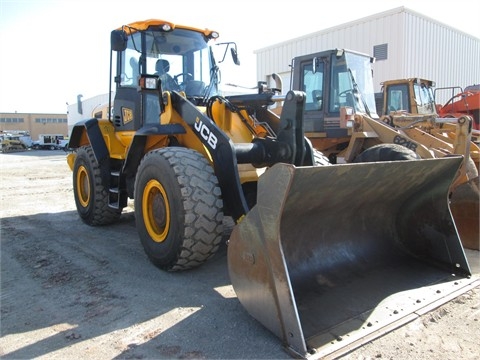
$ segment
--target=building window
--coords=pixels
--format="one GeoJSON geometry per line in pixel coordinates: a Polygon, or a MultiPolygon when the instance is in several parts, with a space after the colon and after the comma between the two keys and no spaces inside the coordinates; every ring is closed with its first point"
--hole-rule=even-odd
{"type": "Polygon", "coordinates": [[[24,119],[22,118],[2,118],[4,117],[0,118],[0,123],[18,123],[23,123],[24,121],[24,119]]]}
{"type": "MultiPolygon", "coordinates": [[[[68,123],[68,122],[67,118],[35,118],[35,122],[38,123],[46,124],[47,123],[68,123]]],[[[23,119],[20,121],[23,122],[23,119]]]]}
{"type": "Polygon", "coordinates": [[[376,60],[387,60],[388,58],[388,44],[380,44],[382,45],[378,45],[374,46],[373,51],[374,56],[376,60]]]}

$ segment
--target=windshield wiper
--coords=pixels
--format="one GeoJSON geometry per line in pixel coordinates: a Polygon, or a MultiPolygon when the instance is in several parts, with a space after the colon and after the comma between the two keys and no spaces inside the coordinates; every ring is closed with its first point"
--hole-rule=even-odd
{"type": "Polygon", "coordinates": [[[353,73],[349,67],[348,70],[348,71],[350,75],[353,87],[354,96],[360,98],[367,114],[371,117],[372,117],[370,111],[363,95],[359,88],[359,87],[355,80],[353,73]]]}

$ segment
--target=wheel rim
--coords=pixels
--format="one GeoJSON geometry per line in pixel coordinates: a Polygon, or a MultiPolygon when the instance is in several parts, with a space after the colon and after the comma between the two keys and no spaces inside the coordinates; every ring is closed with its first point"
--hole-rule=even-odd
{"type": "Polygon", "coordinates": [[[153,241],[158,242],[163,242],[168,235],[170,222],[170,211],[168,199],[165,189],[157,180],[152,179],[147,184],[143,192],[142,203],[142,211],[145,225],[148,232],[153,241]]]}
{"type": "Polygon", "coordinates": [[[90,184],[89,177],[87,169],[83,166],[79,166],[77,173],[77,196],[80,203],[82,207],[87,207],[90,201],[90,184]]]}

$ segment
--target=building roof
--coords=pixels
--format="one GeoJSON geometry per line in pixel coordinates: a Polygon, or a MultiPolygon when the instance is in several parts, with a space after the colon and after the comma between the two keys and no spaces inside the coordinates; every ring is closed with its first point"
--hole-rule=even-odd
{"type": "Polygon", "coordinates": [[[397,14],[403,13],[407,13],[415,16],[420,17],[428,21],[449,29],[459,33],[462,33],[475,39],[478,39],[470,34],[461,31],[439,21],[403,6],[401,6],[396,8],[375,14],[355,20],[345,23],[324,29],[298,37],[287,40],[258,49],[254,51],[255,54],[263,51],[269,49],[278,47],[281,45],[308,38],[329,33],[335,31],[358,25],[364,23],[381,18],[397,14]]]}

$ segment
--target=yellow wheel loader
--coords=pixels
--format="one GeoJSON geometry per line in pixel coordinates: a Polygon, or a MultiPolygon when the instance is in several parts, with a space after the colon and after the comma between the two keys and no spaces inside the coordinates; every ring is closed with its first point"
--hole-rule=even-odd
{"type": "Polygon", "coordinates": [[[478,164],[480,156],[480,147],[471,140],[473,118],[466,115],[459,118],[439,118],[435,111],[435,103],[433,97],[433,83],[423,79],[409,79],[384,82],[383,116],[377,116],[371,63],[375,60],[366,54],[342,49],[334,49],[317,53],[299,56],[292,60],[292,88],[306,92],[305,123],[306,134],[315,148],[323,152],[335,163],[346,162],[346,163],[404,159],[417,157],[424,159],[458,155],[463,156],[464,160],[451,187],[452,212],[463,244],[468,249],[479,249],[479,207],[478,164]]]}
{"type": "Polygon", "coordinates": [[[474,119],[472,115],[462,114],[454,114],[459,116],[454,118],[451,114],[438,115],[437,110],[438,106],[435,101],[435,83],[429,80],[417,78],[410,78],[386,81],[382,83],[383,91],[383,106],[381,120],[386,123],[399,129],[411,138],[423,143],[438,156],[453,154],[462,154],[465,160],[459,175],[452,186],[451,209],[463,244],[466,248],[478,250],[480,245],[479,224],[479,211],[480,205],[479,179],[478,175],[480,158],[480,146],[473,141],[474,119]]]}
{"type": "Polygon", "coordinates": [[[73,172],[74,197],[79,216],[88,225],[105,225],[118,220],[129,198],[133,200],[138,235],[148,257],[158,267],[167,271],[188,270],[205,263],[217,250],[222,240],[224,216],[236,221],[228,243],[228,266],[232,284],[240,302],[251,315],[278,336],[292,355],[306,358],[321,357],[327,352],[337,351],[380,335],[384,329],[404,323],[426,307],[444,302],[472,286],[469,266],[449,211],[447,198],[450,186],[462,162],[461,157],[331,165],[305,136],[305,91],[290,91],[283,97],[267,88],[255,94],[223,96],[219,93],[219,67],[214,55],[219,53],[223,63],[229,48],[236,64],[238,60],[235,43],[216,43],[218,32],[151,19],[125,25],[111,32],[111,77],[115,90],[104,119],[87,119],[76,124],[70,133],[68,163],[73,172]],[[279,116],[268,108],[282,98],[283,106],[279,116]],[[349,337],[357,342],[340,341],[349,337]]]}

